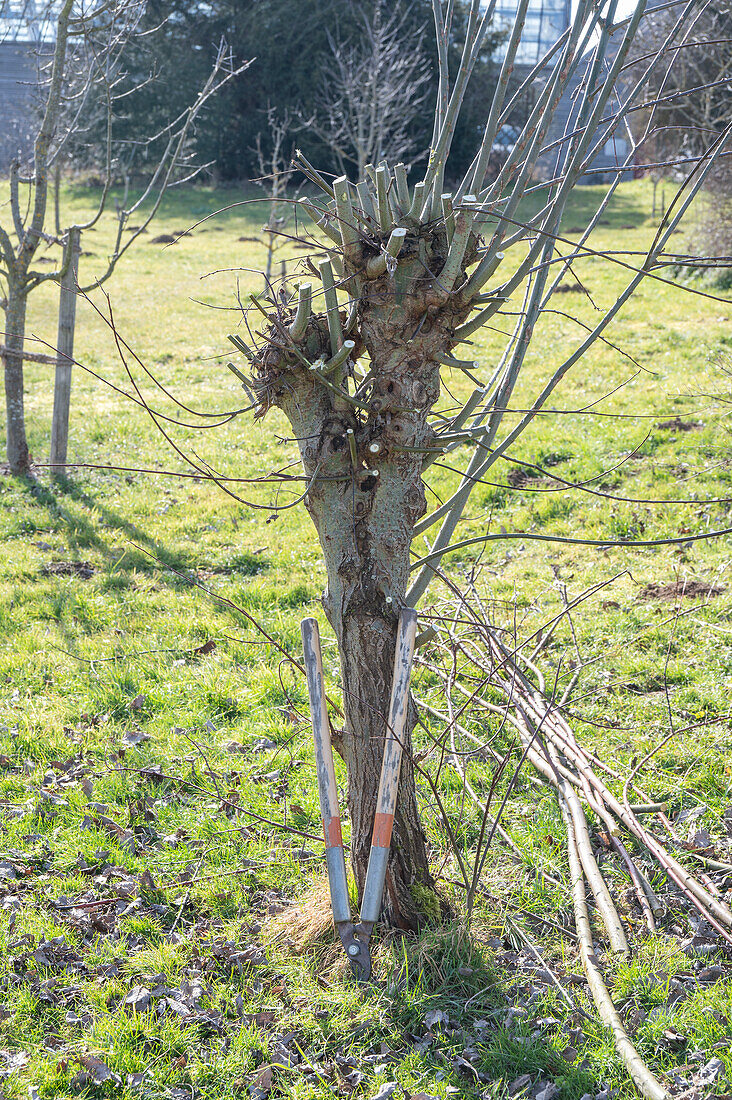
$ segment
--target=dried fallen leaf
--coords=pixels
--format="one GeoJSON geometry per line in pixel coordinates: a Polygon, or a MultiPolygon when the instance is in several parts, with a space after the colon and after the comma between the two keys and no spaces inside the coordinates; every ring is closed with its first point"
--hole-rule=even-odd
{"type": "Polygon", "coordinates": [[[255,1074],[250,1087],[250,1091],[254,1096],[258,1092],[264,1095],[268,1095],[272,1088],[273,1068],[270,1064],[260,1068],[255,1074]]]}
{"type": "Polygon", "coordinates": [[[24,1051],[19,1051],[12,1053],[2,1049],[0,1056],[3,1060],[4,1064],[0,1066],[0,1078],[7,1076],[24,1068],[30,1061],[30,1054],[24,1051]]]}
{"type": "Polygon", "coordinates": [[[679,1047],[685,1045],[689,1038],[673,1027],[668,1027],[663,1033],[663,1039],[667,1045],[673,1048],[679,1047]]]}
{"type": "Polygon", "coordinates": [[[265,752],[277,748],[277,742],[268,738],[260,738],[251,745],[251,750],[254,752],[265,752]]]}
{"type": "Polygon", "coordinates": [[[697,1084],[710,1085],[714,1083],[724,1070],[724,1064],[720,1058],[714,1057],[701,1068],[695,1076],[695,1080],[697,1084]]]}
{"type": "MultiPolygon", "coordinates": [[[[146,741],[150,740],[150,734],[138,729],[125,730],[122,739],[122,745],[128,747],[134,747],[146,741]]],[[[137,698],[143,699],[144,697],[141,696],[137,698]]],[[[135,704],[133,703],[131,707],[135,704]]]]}
{"type": "Polygon", "coordinates": [[[444,1010],[434,1009],[426,1013],[424,1017],[424,1023],[428,1028],[432,1028],[436,1025],[449,1024],[449,1015],[444,1010]]]}
{"type": "Polygon", "coordinates": [[[121,1084],[121,1079],[99,1056],[92,1054],[83,1054],[78,1056],[78,1060],[87,1072],[95,1084],[100,1085],[110,1081],[117,1085],[121,1084]]]}
{"type": "Polygon", "coordinates": [[[387,1100],[391,1097],[398,1087],[398,1082],[385,1082],[376,1093],[372,1094],[370,1100],[387,1100]]]}
{"type": "Polygon", "coordinates": [[[130,1009],[133,1013],[144,1012],[149,1008],[151,997],[150,990],[144,986],[136,985],[124,999],[123,1004],[126,1009],[130,1009]]]}
{"type": "Polygon", "coordinates": [[[155,784],[163,783],[165,777],[162,773],[162,769],[159,763],[140,770],[139,774],[141,778],[146,779],[155,784]]]}
{"type": "Polygon", "coordinates": [[[132,699],[128,705],[130,710],[142,710],[146,702],[146,697],[144,694],[140,694],[132,699]]]}

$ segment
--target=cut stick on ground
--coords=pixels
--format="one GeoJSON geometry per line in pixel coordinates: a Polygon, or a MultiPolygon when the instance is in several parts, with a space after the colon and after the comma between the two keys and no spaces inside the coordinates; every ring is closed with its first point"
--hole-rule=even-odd
{"type": "Polygon", "coordinates": [[[595,953],[586,901],[583,870],[579,855],[572,815],[566,802],[560,793],[560,804],[567,827],[568,839],[568,852],[576,928],[579,939],[582,963],[595,1004],[604,1023],[612,1032],[616,1049],[642,1095],[650,1100],[668,1100],[669,1093],[658,1081],[648,1068],[632,1043],[621,1021],[600,971],[595,953]]]}

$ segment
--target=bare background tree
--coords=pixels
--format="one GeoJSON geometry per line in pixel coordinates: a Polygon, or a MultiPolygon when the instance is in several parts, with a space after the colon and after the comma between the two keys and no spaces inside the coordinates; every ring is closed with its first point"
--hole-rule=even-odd
{"type": "MultiPolygon", "coordinates": [[[[267,254],[264,271],[265,291],[271,287],[275,257],[281,249],[291,247],[285,231],[292,213],[292,204],[288,193],[288,186],[295,171],[292,161],[294,149],[293,135],[299,127],[290,111],[285,111],[280,118],[273,107],[267,109],[267,129],[266,136],[261,132],[257,134],[255,145],[259,175],[258,184],[265,192],[269,201],[269,214],[263,230],[267,236],[267,254]]],[[[285,279],[285,266],[283,261],[280,281],[285,279]]]]}
{"type": "Polygon", "coordinates": [[[54,461],[63,469],[67,445],[71,358],[73,353],[74,295],[68,273],[74,271],[83,232],[93,228],[110,207],[113,185],[122,178],[125,190],[115,203],[116,241],[104,268],[82,287],[85,292],[103,284],[156,214],[168,187],[192,178],[201,168],[191,161],[189,143],[195,121],[210,98],[237,73],[227,47],[222,43],[211,73],[186,110],[161,131],[122,148],[115,140],[115,122],[127,48],[138,32],[145,6],[144,0],[101,0],[85,4],[72,0],[45,7],[43,41],[49,43],[48,51],[39,51],[39,86],[42,109],[29,163],[18,157],[10,165],[10,225],[0,227],[0,303],[5,313],[4,338],[0,351],[4,366],[8,466],[14,474],[27,474],[31,463],[25,425],[23,363],[28,357],[48,363],[49,357],[24,350],[28,294],[46,282],[65,283],[59,324],[63,345],[58,362],[54,425],[54,461]],[[104,116],[105,138],[99,158],[102,187],[97,209],[88,221],[62,229],[58,204],[60,173],[55,173],[55,210],[49,208],[53,175],[69,147],[83,139],[92,114],[101,110],[104,116]],[[129,161],[140,146],[153,146],[155,158],[137,189],[130,178],[129,161]],[[32,266],[42,246],[55,258],[54,269],[43,272],[32,266]],[[137,214],[140,223],[124,236],[132,217],[137,214]]]}
{"type": "Polygon", "coordinates": [[[334,154],[341,174],[363,178],[367,164],[378,164],[385,156],[390,162],[407,161],[422,150],[417,149],[414,123],[424,112],[430,76],[421,34],[405,31],[406,13],[400,4],[392,9],[379,0],[370,9],[350,0],[349,7],[362,32],[357,45],[341,37],[338,31],[328,36],[332,55],[332,72],[324,76],[313,117],[309,121],[310,129],[325,141],[334,154]]]}

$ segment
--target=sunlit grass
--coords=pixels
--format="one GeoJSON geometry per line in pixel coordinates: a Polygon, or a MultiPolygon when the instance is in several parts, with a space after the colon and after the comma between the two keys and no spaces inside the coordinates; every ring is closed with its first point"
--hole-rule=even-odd
{"type": "MultiPolygon", "coordinates": [[[[368,1097],[387,1079],[438,1097],[491,1095],[523,1074],[555,1082],[570,1100],[609,1084],[627,1097],[633,1093],[581,983],[565,982],[583,1016],[502,956],[516,938],[516,920],[562,976],[581,974],[574,942],[537,918],[572,930],[569,894],[535,872],[565,877],[561,819],[552,796],[520,777],[507,806],[505,823],[525,857],[519,866],[497,844],[488,858],[471,935],[464,930],[459,872],[427,790],[420,793],[440,887],[456,912],[454,928],[430,928],[417,940],[382,935],[376,949],[378,989],[355,990],[327,931],[305,948],[276,933],[278,911],[322,882],[320,827],[304,687],[281,653],[217,595],[243,606],[293,657],[299,653],[299,618],[318,613],[324,578],[316,539],[301,507],[275,514],[272,487],[234,487],[263,510],[230,499],[205,480],[134,472],[185,468],[143,411],[79,368],[73,376],[71,458],[107,469],[78,469],[66,483],[2,481],[0,581],[0,857],[27,869],[5,884],[0,931],[0,1050],[27,1052],[31,1060],[2,1083],[8,1097],[125,1094],[127,1075],[145,1072],[143,1096],[212,1098],[245,1096],[260,1067],[273,1064],[273,1095],[322,1098],[349,1087],[356,1068],[368,1097]],[[124,1010],[123,998],[161,973],[171,988],[205,966],[208,1022],[124,1010]],[[93,870],[110,864],[137,880],[147,871],[157,888],[111,926],[73,919],[53,901],[114,895],[116,877],[95,884],[93,870]],[[63,935],[86,968],[48,970],[32,959],[38,941],[63,935]],[[265,945],[268,961],[233,971],[214,955],[210,942],[265,945]],[[123,1082],[97,1085],[77,1081],[84,1052],[96,1052],[123,1082]],[[276,1037],[292,1032],[312,1072],[284,1061],[276,1037]],[[90,563],[90,576],[47,573],[43,568],[55,562],[90,563]],[[509,1005],[527,1010],[506,1022],[509,1005]]],[[[675,810],[705,803],[701,824],[722,840],[730,791],[731,606],[729,594],[676,604],[642,596],[644,586],[690,576],[728,588],[728,540],[650,549],[593,549],[518,540],[455,552],[449,567],[458,578],[481,557],[480,591],[499,624],[528,635],[561,610],[560,583],[572,598],[598,581],[613,581],[572,617],[579,655],[565,620],[541,655],[546,682],[562,692],[580,659],[586,665],[567,709],[581,737],[619,767],[648,752],[667,730],[669,698],[679,735],[644,768],[643,785],[675,810]]],[[[722,404],[730,346],[728,306],[647,280],[607,335],[618,349],[597,343],[511,455],[614,498],[539,483],[510,486],[511,463],[498,464],[475,494],[460,539],[489,529],[615,539],[675,537],[729,526],[729,429],[722,404]],[[687,432],[658,426],[677,417],[701,425],[687,432]]],[[[252,205],[228,210],[170,248],[151,242],[239,199],[239,193],[202,188],[175,196],[108,286],[116,327],[140,359],[182,403],[205,412],[240,408],[243,394],[225,364],[234,352],[225,337],[240,322],[235,298],[261,289],[262,246],[237,238],[258,236],[265,215],[252,205]]],[[[616,877],[621,912],[633,931],[634,961],[611,970],[617,997],[640,1009],[634,1039],[659,1074],[699,1052],[729,1061],[731,999],[726,982],[702,983],[667,1005],[670,977],[691,966],[674,935],[646,936],[616,877]],[[671,1026],[685,1038],[675,1046],[662,1037],[671,1026]]],[[[230,477],[251,477],[286,466],[294,454],[285,423],[274,413],[261,424],[244,415],[206,433],[173,425],[175,443],[230,477]]],[[[649,187],[624,183],[592,246],[639,251],[652,240],[649,187]]],[[[570,317],[549,313],[540,326],[513,407],[520,409],[584,333],[570,317]]],[[[557,295],[555,307],[591,326],[629,275],[589,256],[573,267],[588,292],[557,295]]],[[[88,303],[79,304],[78,361],[127,391],[132,388],[108,328],[88,303]]],[[[28,366],[27,412],[33,455],[40,464],[48,451],[51,399],[49,367],[28,366]]],[[[443,792],[466,856],[473,854],[480,823],[454,772],[444,771],[443,792]]],[[[47,287],[32,298],[28,333],[53,344],[56,295],[47,287]]],[[[83,243],[82,274],[93,271],[112,239],[105,226],[83,243]]],[[[501,347],[502,334],[488,329],[470,351],[487,374],[501,347]]],[[[570,238],[597,192],[579,187],[565,222],[570,238]]],[[[418,667],[414,687],[438,708],[444,703],[435,676],[418,667]]],[[[340,693],[333,638],[324,628],[324,656],[330,695],[340,693]]],[[[175,406],[129,361],[149,401],[173,416],[175,406]]],[[[435,466],[430,484],[444,498],[458,475],[435,466]]],[[[469,776],[477,789],[488,789],[488,764],[472,761],[469,776]]],[[[72,210],[82,211],[94,197],[79,187],[66,196],[72,210]]],[[[681,910],[667,921],[683,937],[690,929],[681,910]]],[[[469,720],[476,733],[495,728],[479,714],[469,720]]],[[[462,394],[469,384],[446,373],[446,383],[462,394]]]]}

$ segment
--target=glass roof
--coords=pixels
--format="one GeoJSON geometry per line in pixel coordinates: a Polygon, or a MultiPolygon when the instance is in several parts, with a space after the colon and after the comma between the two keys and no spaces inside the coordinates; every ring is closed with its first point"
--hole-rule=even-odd
{"type": "MultiPolygon", "coordinates": [[[[569,24],[571,15],[571,0],[529,0],[525,23],[516,58],[516,64],[534,65],[558,39],[569,24]]],[[[495,25],[510,34],[517,8],[516,0],[498,0],[494,18],[495,25]]]]}

